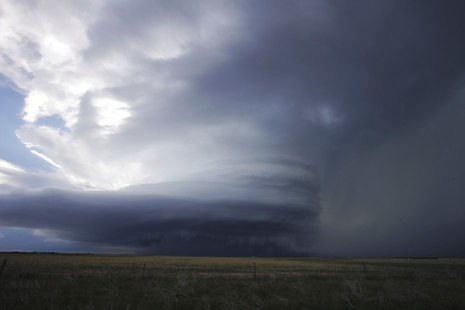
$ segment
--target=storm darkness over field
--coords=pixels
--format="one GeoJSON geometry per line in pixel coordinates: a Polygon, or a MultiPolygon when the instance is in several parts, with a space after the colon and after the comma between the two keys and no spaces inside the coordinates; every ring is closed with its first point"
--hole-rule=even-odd
{"type": "Polygon", "coordinates": [[[343,0],[138,1],[33,1],[1,0],[0,11],[0,250],[133,253],[178,255],[303,256],[465,256],[465,1],[343,0]]]}

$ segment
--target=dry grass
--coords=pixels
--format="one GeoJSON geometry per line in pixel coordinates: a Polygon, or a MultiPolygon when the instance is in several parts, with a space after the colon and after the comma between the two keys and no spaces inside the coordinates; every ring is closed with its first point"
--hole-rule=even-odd
{"type": "Polygon", "coordinates": [[[256,258],[257,280],[253,279],[253,258],[181,257],[142,257],[128,256],[16,254],[0,253],[0,260],[9,259],[0,282],[0,309],[306,309],[310,308],[343,309],[349,308],[364,309],[432,308],[439,309],[465,308],[465,260],[347,259],[288,259],[256,258]]]}

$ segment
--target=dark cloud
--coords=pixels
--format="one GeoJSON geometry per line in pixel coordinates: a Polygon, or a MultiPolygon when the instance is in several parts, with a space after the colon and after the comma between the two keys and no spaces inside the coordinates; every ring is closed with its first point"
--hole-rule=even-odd
{"type": "Polygon", "coordinates": [[[317,211],[298,205],[267,204],[247,201],[172,198],[147,194],[126,192],[116,193],[93,192],[85,193],[55,190],[36,192],[16,192],[0,197],[0,224],[6,226],[40,229],[46,232],[50,237],[76,242],[82,247],[121,248],[131,249],[137,253],[154,254],[183,255],[299,255],[309,254],[314,241],[313,230],[317,216],[317,211]]]}
{"type": "Polygon", "coordinates": [[[328,172],[323,197],[323,211],[321,215],[320,240],[320,249],[329,255],[420,256],[464,256],[465,241],[461,237],[465,232],[464,226],[465,210],[464,206],[465,198],[465,167],[464,163],[465,147],[463,136],[465,125],[463,121],[465,114],[464,95],[463,90],[428,119],[412,128],[390,135],[389,139],[379,142],[353,144],[350,150],[346,150],[344,158],[335,163],[328,172]]]}
{"type": "Polygon", "coordinates": [[[409,124],[411,120],[423,115],[444,103],[444,98],[463,74],[465,61],[462,57],[465,47],[461,38],[465,30],[460,13],[463,9],[463,4],[453,0],[444,5],[434,1],[412,1],[408,3],[396,1],[382,1],[375,4],[363,0],[352,3],[334,1],[321,7],[308,5],[314,10],[303,10],[301,2],[293,1],[279,4],[258,1],[253,3],[249,16],[244,21],[244,38],[229,50],[232,57],[203,76],[197,82],[201,93],[214,98],[210,101],[219,109],[236,109],[242,112],[260,105],[267,109],[276,104],[284,106],[283,111],[278,120],[297,127],[291,133],[311,135],[312,124],[297,126],[305,121],[299,117],[309,105],[328,105],[333,108],[356,130],[366,127],[395,129],[409,124]],[[323,15],[316,19],[315,15],[323,15]]]}

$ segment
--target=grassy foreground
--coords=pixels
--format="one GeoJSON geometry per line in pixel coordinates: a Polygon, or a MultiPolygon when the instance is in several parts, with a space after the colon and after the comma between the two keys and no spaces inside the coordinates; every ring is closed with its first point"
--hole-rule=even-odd
{"type": "Polygon", "coordinates": [[[9,259],[0,278],[0,309],[316,309],[396,309],[400,308],[419,309],[465,309],[465,260],[439,259],[278,259],[256,258],[256,279],[254,279],[252,258],[147,257],[121,256],[0,253],[0,265],[5,259],[9,259]]]}

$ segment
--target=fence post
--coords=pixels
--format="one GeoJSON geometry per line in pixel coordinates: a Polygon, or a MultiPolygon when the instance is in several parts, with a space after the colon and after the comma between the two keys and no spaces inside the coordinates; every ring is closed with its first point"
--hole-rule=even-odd
{"type": "Polygon", "coordinates": [[[145,265],[144,263],[141,275],[141,279],[144,279],[145,271],[146,267],[146,263],[145,265]]]}
{"type": "Polygon", "coordinates": [[[2,275],[8,260],[9,259],[4,259],[2,265],[0,269],[0,279],[2,275]]]}
{"type": "Polygon", "coordinates": [[[253,278],[255,281],[256,277],[256,266],[255,255],[253,258],[253,278]]]}

